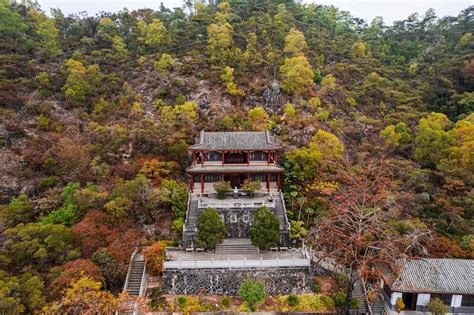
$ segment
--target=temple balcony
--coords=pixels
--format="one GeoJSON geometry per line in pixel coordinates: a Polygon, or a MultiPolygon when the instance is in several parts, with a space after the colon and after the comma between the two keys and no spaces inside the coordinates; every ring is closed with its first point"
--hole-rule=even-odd
{"type": "Polygon", "coordinates": [[[211,165],[213,166],[222,165],[277,165],[278,156],[278,152],[274,151],[203,151],[192,151],[193,159],[192,167],[203,167],[211,165]]]}
{"type": "Polygon", "coordinates": [[[241,209],[252,208],[250,209],[257,208],[264,206],[271,208],[276,208],[276,202],[271,193],[263,193],[263,192],[257,196],[250,197],[250,196],[238,194],[237,196],[231,198],[227,198],[222,200],[216,198],[210,197],[202,197],[198,199],[198,209],[204,209],[209,208],[218,209],[226,209],[237,208],[241,209]]]}
{"type": "MultiPolygon", "coordinates": [[[[262,189],[255,192],[251,195],[238,188],[237,189],[239,197],[250,199],[254,198],[258,198],[271,195],[278,194],[280,191],[276,182],[270,182],[270,188],[267,190],[264,183],[262,183],[262,189]]],[[[200,183],[194,183],[194,189],[190,193],[194,196],[202,197],[206,197],[214,199],[217,199],[217,193],[214,188],[214,183],[204,183],[202,190],[200,183]]],[[[230,200],[234,193],[232,192],[228,192],[226,200],[230,200]]]]}

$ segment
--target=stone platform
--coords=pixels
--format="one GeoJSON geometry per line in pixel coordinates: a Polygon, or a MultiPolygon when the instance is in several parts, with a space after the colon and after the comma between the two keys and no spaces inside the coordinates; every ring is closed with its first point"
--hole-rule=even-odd
{"type": "Polygon", "coordinates": [[[278,260],[305,259],[305,255],[298,249],[291,249],[287,251],[278,251],[273,252],[271,251],[255,253],[235,253],[233,254],[229,253],[225,254],[202,252],[188,252],[181,250],[168,250],[166,254],[168,261],[219,261],[223,260],[225,261],[230,260],[237,261],[246,259],[247,260],[278,260]]]}

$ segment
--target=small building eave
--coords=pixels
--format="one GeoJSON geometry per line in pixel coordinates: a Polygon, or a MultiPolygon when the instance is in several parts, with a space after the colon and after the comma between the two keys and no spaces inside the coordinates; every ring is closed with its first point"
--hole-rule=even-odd
{"type": "Polygon", "coordinates": [[[186,172],[191,174],[200,173],[269,173],[267,172],[274,173],[279,173],[283,172],[283,168],[279,166],[273,165],[230,165],[209,165],[201,166],[199,165],[190,167],[186,169],[186,172]]]}

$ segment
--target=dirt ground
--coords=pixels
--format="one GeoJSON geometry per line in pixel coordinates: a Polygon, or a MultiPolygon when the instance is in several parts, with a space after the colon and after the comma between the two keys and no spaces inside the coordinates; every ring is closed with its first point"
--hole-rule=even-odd
{"type": "Polygon", "coordinates": [[[333,277],[329,276],[315,276],[314,279],[321,287],[321,293],[326,295],[330,295],[338,291],[338,285],[336,281],[333,277]]]}

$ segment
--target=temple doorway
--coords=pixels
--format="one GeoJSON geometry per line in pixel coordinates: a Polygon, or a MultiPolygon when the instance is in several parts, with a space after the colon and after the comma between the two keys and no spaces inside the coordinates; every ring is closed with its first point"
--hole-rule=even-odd
{"type": "Polygon", "coordinates": [[[246,177],[245,175],[234,174],[230,174],[228,175],[224,175],[224,181],[229,181],[232,188],[233,190],[236,186],[239,190],[240,189],[246,177]]]}

